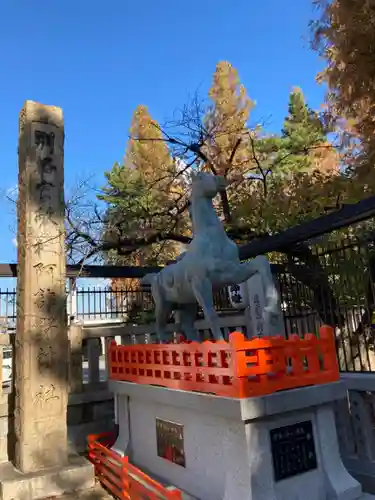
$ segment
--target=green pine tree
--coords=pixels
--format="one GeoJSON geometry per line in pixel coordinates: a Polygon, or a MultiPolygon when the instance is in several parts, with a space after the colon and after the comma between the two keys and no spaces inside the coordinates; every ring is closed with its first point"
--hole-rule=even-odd
{"type": "Polygon", "coordinates": [[[307,219],[316,217],[325,213],[326,207],[334,206],[338,192],[342,187],[342,178],[339,174],[337,153],[328,141],[327,132],[318,114],[308,106],[301,90],[297,88],[292,91],[289,98],[288,112],[280,134],[268,135],[259,133],[254,139],[252,145],[256,169],[249,174],[252,181],[237,189],[237,201],[236,206],[237,218],[243,219],[254,232],[272,233],[283,230],[307,219]]]}
{"type": "Polygon", "coordinates": [[[293,172],[293,173],[310,171],[314,166],[315,150],[327,143],[327,132],[318,114],[307,106],[302,90],[299,88],[294,88],[289,96],[288,113],[285,119],[280,139],[278,142],[278,153],[275,159],[275,163],[278,170],[284,173],[293,172]]]}

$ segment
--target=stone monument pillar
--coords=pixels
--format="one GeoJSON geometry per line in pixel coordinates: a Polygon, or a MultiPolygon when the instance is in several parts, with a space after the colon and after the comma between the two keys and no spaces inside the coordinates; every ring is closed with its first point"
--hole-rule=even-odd
{"type": "MultiPolygon", "coordinates": [[[[244,311],[246,319],[247,333],[247,337],[281,336],[285,336],[285,328],[282,310],[279,303],[273,314],[265,313],[265,308],[267,304],[266,294],[264,288],[264,283],[260,274],[256,274],[246,281],[240,284],[229,286],[228,290],[230,301],[233,307],[244,311]]],[[[276,281],[274,285],[278,288],[276,281]]],[[[280,296],[279,289],[277,294],[280,296]]]]}
{"type": "Polygon", "coordinates": [[[26,101],[19,118],[19,152],[18,245],[17,324],[15,351],[15,420],[14,424],[15,444],[14,464],[21,472],[28,473],[56,466],[65,466],[68,460],[67,443],[68,351],[68,334],[66,304],[66,267],[64,221],[64,126],[62,109],[30,101],[26,101]]]}

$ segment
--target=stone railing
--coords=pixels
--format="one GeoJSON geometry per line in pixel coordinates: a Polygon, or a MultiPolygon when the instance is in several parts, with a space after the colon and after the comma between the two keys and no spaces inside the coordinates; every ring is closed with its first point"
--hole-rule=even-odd
{"type": "MultiPolygon", "coordinates": [[[[107,357],[107,349],[108,343],[115,339],[118,343],[129,344],[151,342],[156,336],[156,330],[155,325],[134,326],[117,322],[111,323],[72,323],[69,329],[71,351],[69,371],[70,387],[68,414],[68,433],[71,446],[78,451],[84,451],[87,445],[86,441],[87,435],[114,430],[114,405],[113,396],[107,389],[108,370],[107,357]]],[[[12,448],[10,444],[13,415],[13,407],[11,391],[12,353],[12,346],[14,342],[14,333],[2,333],[0,337],[0,364],[3,368],[0,374],[1,389],[0,394],[0,463],[9,460],[8,450],[12,448]]],[[[230,332],[237,330],[246,333],[244,316],[236,314],[220,318],[224,336],[228,338],[230,332]]],[[[196,327],[200,332],[202,339],[209,338],[209,328],[204,320],[196,322],[196,327]]],[[[169,327],[172,341],[175,327],[172,323],[169,327]]]]}
{"type": "MultiPolygon", "coordinates": [[[[69,440],[72,448],[80,452],[86,449],[86,436],[92,432],[99,432],[105,427],[110,430],[114,430],[114,410],[113,395],[106,390],[105,382],[88,384],[87,361],[82,362],[82,384],[75,384],[75,389],[69,393],[67,418],[69,440]]],[[[0,358],[2,367],[0,371],[1,379],[0,402],[0,463],[8,461],[11,457],[13,435],[12,431],[14,413],[12,389],[13,354],[14,334],[1,334],[0,339],[0,358]]],[[[82,352],[80,358],[82,359],[82,352]]]]}
{"type": "MultiPolygon", "coordinates": [[[[109,343],[114,340],[123,345],[134,344],[145,344],[153,342],[156,337],[156,329],[155,324],[134,326],[120,323],[108,323],[104,325],[102,323],[81,325],[77,323],[70,326],[71,358],[70,374],[71,394],[81,393],[83,389],[91,391],[106,388],[106,381],[108,377],[108,369],[107,356],[109,343]],[[84,360],[82,364],[82,353],[84,360]]],[[[224,337],[228,339],[230,333],[237,330],[246,334],[245,316],[236,314],[219,318],[224,337]]],[[[210,335],[208,326],[205,320],[196,321],[196,327],[200,334],[202,340],[208,339],[210,335]]],[[[177,325],[171,323],[168,328],[172,342],[177,325]]]]}
{"type": "Polygon", "coordinates": [[[336,424],[342,458],[345,466],[348,470],[363,486],[366,491],[375,493],[375,374],[371,373],[342,373],[341,378],[345,383],[347,390],[348,399],[336,404],[335,412],[336,416],[336,424]]]}

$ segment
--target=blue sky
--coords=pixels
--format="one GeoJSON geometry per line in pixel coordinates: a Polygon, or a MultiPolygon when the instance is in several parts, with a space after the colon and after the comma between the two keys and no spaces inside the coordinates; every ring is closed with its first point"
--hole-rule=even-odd
{"type": "Polygon", "coordinates": [[[3,0],[0,4],[0,85],[1,107],[0,119],[1,217],[0,262],[15,261],[16,255],[12,240],[14,236],[10,228],[15,223],[12,208],[4,199],[5,193],[17,184],[17,144],[18,114],[25,99],[61,106],[64,110],[66,133],[65,156],[66,188],[73,187],[79,181],[94,174],[98,186],[103,184],[103,172],[123,156],[132,112],[138,104],[147,104],[154,118],[162,122],[173,114],[198,89],[202,96],[206,95],[216,63],[220,60],[229,60],[237,69],[250,97],[258,102],[252,121],[267,119],[271,130],[278,130],[286,111],[289,92],[294,85],[302,87],[311,107],[319,107],[324,97],[324,90],[315,83],[315,75],[323,64],[308,46],[308,23],[313,13],[312,0],[294,0],[288,3],[277,0],[188,1],[169,0],[133,2],[125,0],[75,0],[36,3],[29,0],[3,0]]]}

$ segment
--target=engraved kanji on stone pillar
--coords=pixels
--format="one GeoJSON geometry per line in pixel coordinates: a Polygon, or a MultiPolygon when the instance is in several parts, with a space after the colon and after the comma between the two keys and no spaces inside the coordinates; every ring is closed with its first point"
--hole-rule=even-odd
{"type": "Polygon", "coordinates": [[[23,472],[31,472],[58,465],[63,466],[67,461],[67,408],[68,386],[68,334],[66,304],[66,267],[64,221],[64,127],[62,109],[43,105],[27,100],[20,114],[19,143],[18,253],[17,312],[17,327],[15,347],[15,453],[14,458],[15,466],[23,472]]]}

